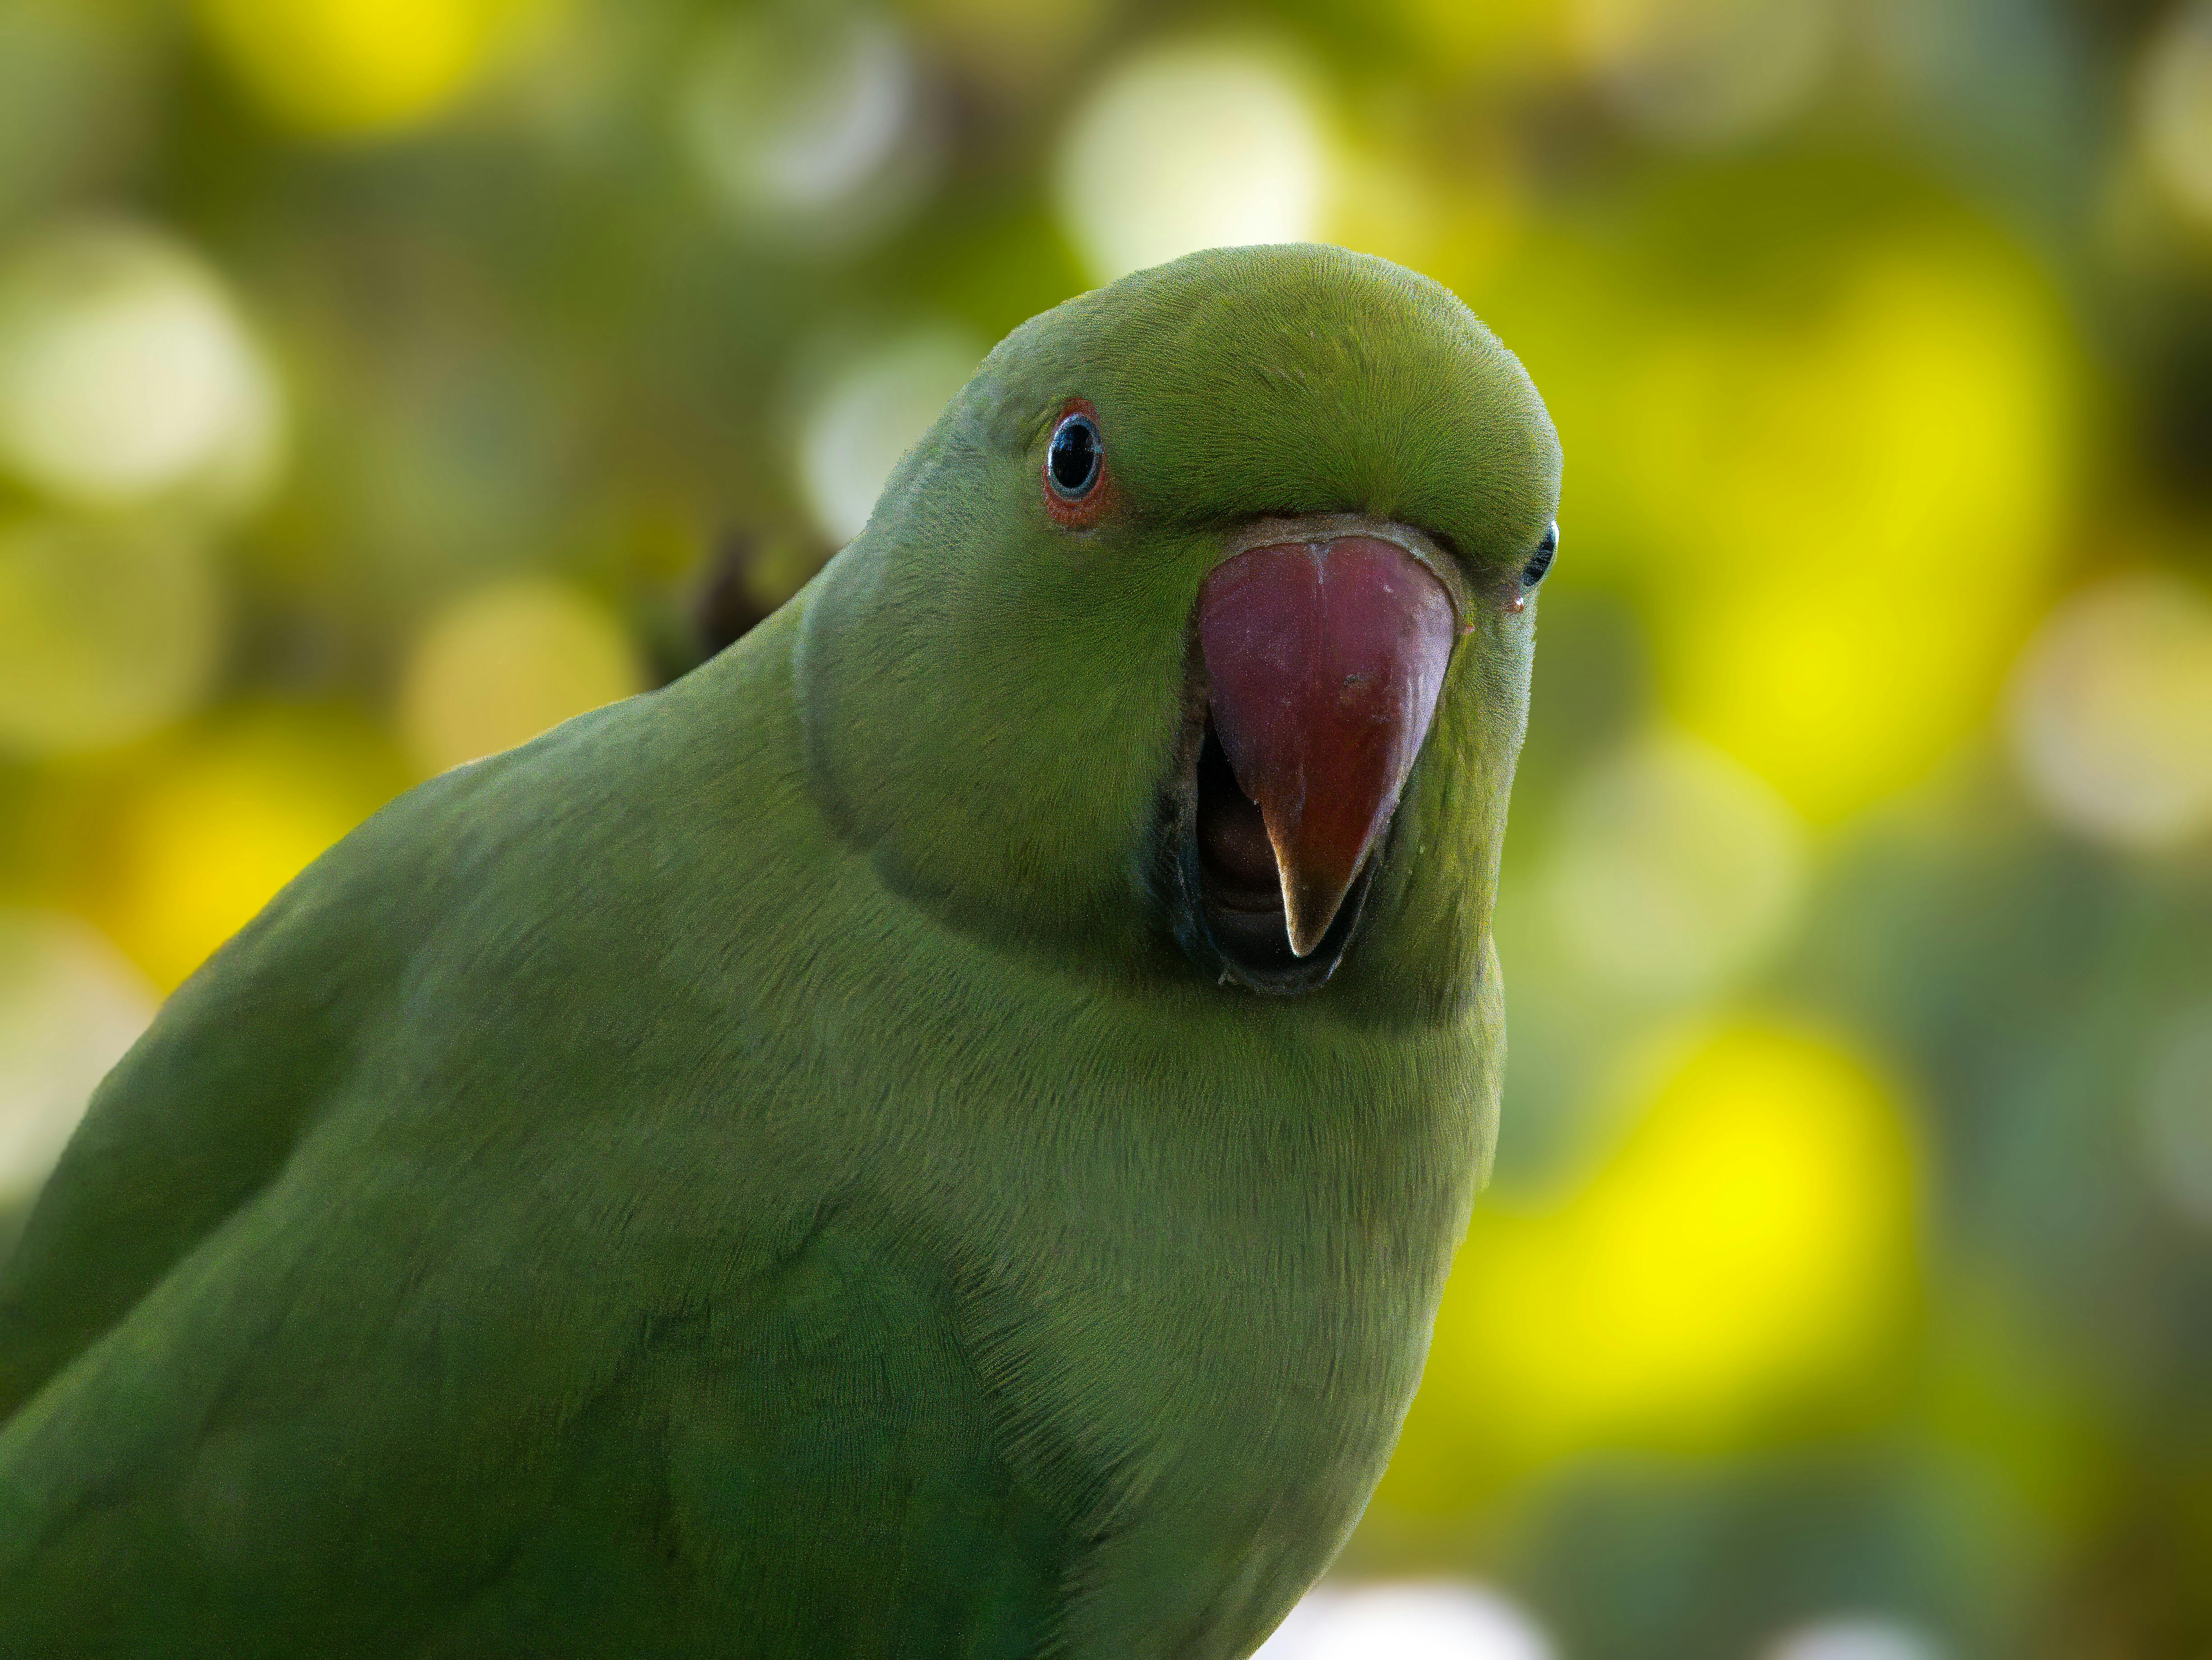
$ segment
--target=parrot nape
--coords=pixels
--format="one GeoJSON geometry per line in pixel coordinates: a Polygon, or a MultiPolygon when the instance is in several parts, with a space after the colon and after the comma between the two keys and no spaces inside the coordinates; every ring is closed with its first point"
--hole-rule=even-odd
{"type": "Polygon", "coordinates": [[[1447,289],[1376,258],[1290,245],[1198,252],[1060,304],[1002,342],[893,474],[864,532],[767,623],[684,678],[416,787],[323,855],[189,981],[100,1089],[0,1280],[0,1657],[1065,1657],[1200,1660],[1248,1655],[1334,1557],[1379,1478],[1418,1380],[1442,1286],[1492,1147],[1504,1032],[1490,916],[1510,781],[1524,728],[1536,587],[1556,545],[1557,439],[1522,368],[1447,289]]]}

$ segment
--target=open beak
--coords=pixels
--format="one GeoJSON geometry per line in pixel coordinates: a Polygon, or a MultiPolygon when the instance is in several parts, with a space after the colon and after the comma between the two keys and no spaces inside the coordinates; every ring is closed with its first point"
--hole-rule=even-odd
{"type": "Polygon", "coordinates": [[[1273,858],[1291,952],[1304,959],[1321,943],[1391,816],[1431,721],[1457,631],[1453,604],[1443,584],[1406,549],[1376,536],[1351,534],[1253,547],[1222,562],[1205,581],[1196,613],[1211,720],[1237,788],[1258,808],[1273,858]]]}

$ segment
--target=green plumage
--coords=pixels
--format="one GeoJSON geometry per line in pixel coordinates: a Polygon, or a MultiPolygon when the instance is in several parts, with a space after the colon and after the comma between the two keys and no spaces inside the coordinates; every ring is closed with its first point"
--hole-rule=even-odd
{"type": "Polygon", "coordinates": [[[1420,526],[1453,552],[1477,593],[1500,594],[1555,511],[1557,446],[1521,369],[1448,293],[1380,260],[1301,246],[1199,254],[1067,303],[1012,335],[903,464],[863,536],[770,623],[684,679],[419,787],[328,853],[184,987],[100,1091],[0,1283],[0,1656],[1235,1657],[1255,1647],[1334,1555],[1379,1476],[1420,1370],[1434,1306],[1492,1142],[1503,1025],[1487,925],[1507,790],[1523,722],[1533,607],[1484,606],[1460,645],[1348,956],[1318,992],[1262,998],[1194,966],[1163,920],[1152,848],[1183,720],[1188,617],[1225,530],[1261,514],[1367,513],[1420,526]],[[1064,530],[1038,504],[1039,457],[1067,396],[1097,406],[1119,509],[1095,531],[1064,530]]]}

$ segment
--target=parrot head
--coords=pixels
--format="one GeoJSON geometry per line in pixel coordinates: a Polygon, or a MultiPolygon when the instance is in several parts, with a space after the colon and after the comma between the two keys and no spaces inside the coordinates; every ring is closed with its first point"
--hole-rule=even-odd
{"type": "Polygon", "coordinates": [[[829,564],[803,599],[796,674],[812,784],[842,834],[898,892],[957,927],[1121,976],[1179,981],[1217,995],[1414,989],[1440,1009],[1462,1005],[1480,980],[1507,793],[1525,724],[1536,591],[1554,550],[1560,452],[1546,410],[1522,366],[1447,289],[1386,261],[1330,247],[1299,245],[1206,251],[1130,277],[1037,316],[1001,343],[894,474],[862,536],[829,564]]]}

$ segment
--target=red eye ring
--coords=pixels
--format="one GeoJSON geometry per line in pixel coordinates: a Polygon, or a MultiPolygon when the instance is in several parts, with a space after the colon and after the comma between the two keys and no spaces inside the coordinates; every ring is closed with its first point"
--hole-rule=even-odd
{"type": "Polygon", "coordinates": [[[1079,530],[1097,523],[1110,506],[1114,494],[1097,413],[1087,399],[1070,398],[1056,416],[1040,470],[1041,495],[1048,514],[1062,527],[1079,530]]]}

